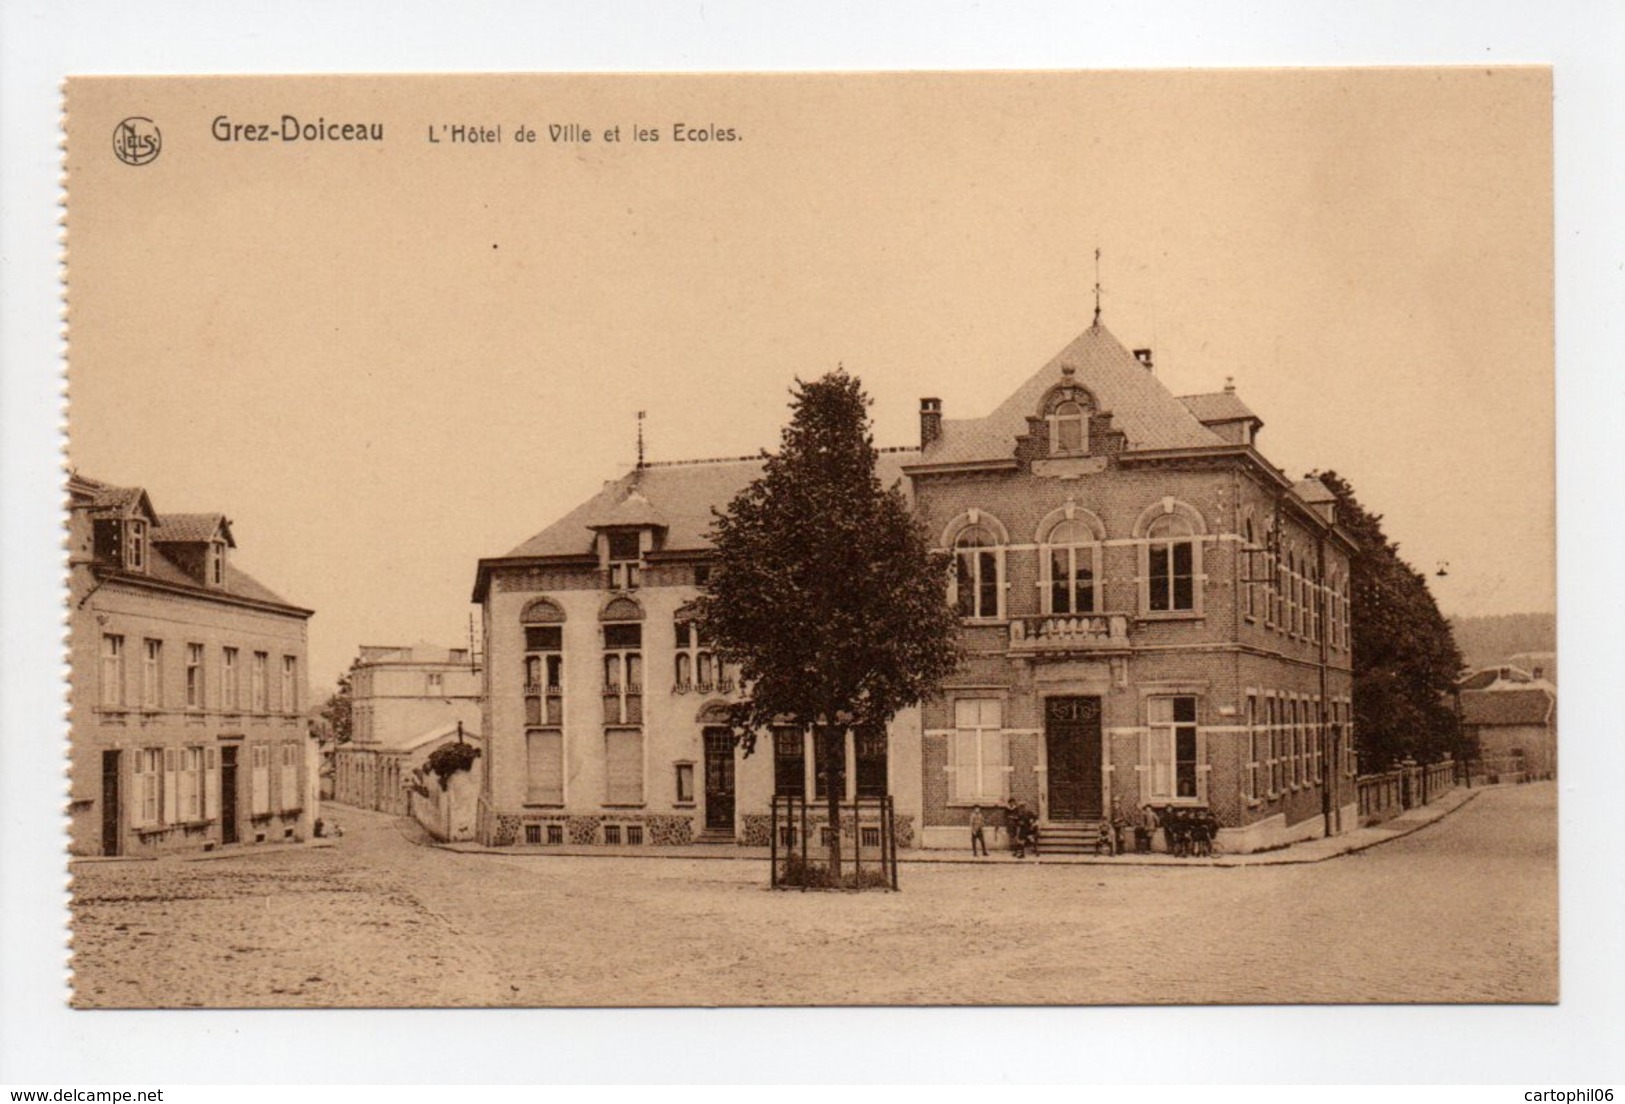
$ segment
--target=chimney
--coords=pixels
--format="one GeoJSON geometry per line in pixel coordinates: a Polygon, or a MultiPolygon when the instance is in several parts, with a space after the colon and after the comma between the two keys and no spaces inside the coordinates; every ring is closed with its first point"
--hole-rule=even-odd
{"type": "Polygon", "coordinates": [[[1133,349],[1133,356],[1149,373],[1154,371],[1152,351],[1150,348],[1133,349]]]}
{"type": "Polygon", "coordinates": [[[942,403],[940,398],[922,398],[920,405],[920,446],[922,451],[940,438],[942,422],[942,403]]]}

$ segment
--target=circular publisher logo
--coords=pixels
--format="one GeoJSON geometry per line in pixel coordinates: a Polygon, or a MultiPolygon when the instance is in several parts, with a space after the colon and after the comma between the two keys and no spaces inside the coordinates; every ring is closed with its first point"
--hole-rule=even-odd
{"type": "Polygon", "coordinates": [[[118,159],[128,165],[137,166],[145,165],[156,159],[160,152],[162,144],[160,131],[151,119],[144,117],[129,117],[121,121],[114,130],[113,149],[118,159]]]}

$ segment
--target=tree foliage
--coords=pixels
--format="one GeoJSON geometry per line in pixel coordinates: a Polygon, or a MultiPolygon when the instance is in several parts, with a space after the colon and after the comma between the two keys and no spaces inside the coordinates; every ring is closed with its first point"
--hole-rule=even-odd
{"type": "MultiPolygon", "coordinates": [[[[746,695],[732,710],[734,732],[749,755],[759,734],[778,722],[822,732],[828,761],[817,765],[827,778],[837,776],[848,729],[885,725],[898,712],[932,694],[959,663],[958,624],[946,598],[947,562],[937,554],[899,490],[881,486],[864,393],[858,380],[841,370],[809,383],[798,379],[792,395],[792,415],[776,455],[764,455],[764,472],[715,517],[712,534],[717,556],[696,609],[700,628],[725,661],[738,665],[746,695]]],[[[829,786],[831,824],[839,822],[835,787],[829,786]]],[[[831,863],[838,870],[839,833],[831,833],[831,863]]]]}
{"type": "Polygon", "coordinates": [[[1454,692],[1463,664],[1448,621],[1440,612],[1423,575],[1400,558],[1398,546],[1383,533],[1380,515],[1371,514],[1359,503],[1350,484],[1332,471],[1318,476],[1338,498],[1340,524],[1358,546],[1351,564],[1351,582],[1355,740],[1362,770],[1381,771],[1408,757],[1427,764],[1448,755],[1470,757],[1473,751],[1462,736],[1454,707],[1454,692]]]}
{"type": "Polygon", "coordinates": [[[338,679],[336,688],[321,708],[320,715],[326,725],[331,738],[337,744],[349,743],[353,735],[353,717],[351,675],[348,671],[338,679]]]}

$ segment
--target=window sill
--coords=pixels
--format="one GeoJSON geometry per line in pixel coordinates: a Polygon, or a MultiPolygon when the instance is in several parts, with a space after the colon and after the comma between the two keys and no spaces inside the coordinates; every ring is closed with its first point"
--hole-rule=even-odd
{"type": "Polygon", "coordinates": [[[1199,610],[1178,610],[1174,611],[1141,611],[1137,616],[1137,620],[1154,622],[1167,621],[1199,621],[1205,618],[1204,612],[1199,610]]]}
{"type": "Polygon", "coordinates": [[[697,803],[693,801],[677,801],[673,803],[673,808],[678,809],[693,809],[697,808],[697,803]]]}
{"type": "Polygon", "coordinates": [[[1007,619],[999,617],[960,617],[961,624],[968,627],[1004,627],[1007,623],[1007,619]]]}
{"type": "Polygon", "coordinates": [[[601,808],[619,810],[626,810],[643,809],[647,807],[647,803],[643,802],[631,803],[615,803],[605,802],[601,804],[601,808]]]}
{"type": "Polygon", "coordinates": [[[527,801],[522,803],[522,808],[532,809],[561,810],[565,808],[565,802],[547,802],[527,801]]]}

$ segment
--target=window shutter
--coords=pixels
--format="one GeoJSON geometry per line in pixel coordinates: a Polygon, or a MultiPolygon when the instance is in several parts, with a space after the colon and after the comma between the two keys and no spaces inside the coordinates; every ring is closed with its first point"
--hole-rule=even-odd
{"type": "Polygon", "coordinates": [[[132,827],[143,827],[145,823],[143,819],[145,771],[145,751],[138,749],[132,753],[133,771],[131,790],[133,799],[126,802],[129,809],[129,819],[132,827]]]}
{"type": "Polygon", "coordinates": [[[204,817],[211,820],[218,818],[219,794],[216,748],[206,748],[206,779],[204,783],[204,817]]]}
{"type": "Polygon", "coordinates": [[[637,730],[611,730],[606,733],[606,804],[639,804],[643,799],[642,732],[637,730]]]}
{"type": "Polygon", "coordinates": [[[980,799],[1003,797],[1009,787],[1006,769],[1005,741],[1000,730],[986,729],[981,733],[980,750],[982,755],[980,792],[974,796],[980,799]]]}
{"type": "Polygon", "coordinates": [[[527,734],[527,802],[561,806],[564,802],[562,752],[562,734],[557,731],[532,731],[527,734]]]}
{"type": "Polygon", "coordinates": [[[163,750],[163,759],[164,771],[162,793],[163,823],[172,824],[179,822],[179,788],[177,783],[178,753],[176,749],[171,748],[163,750]]]}

